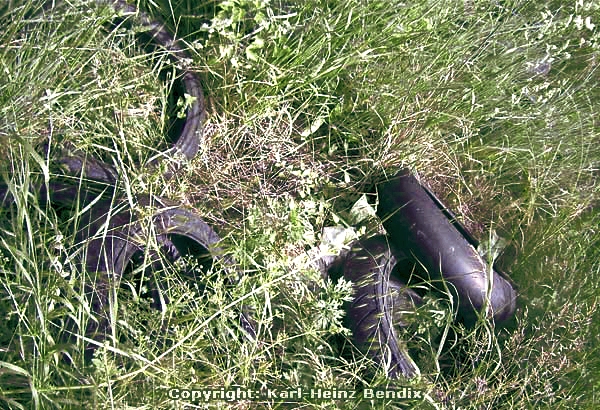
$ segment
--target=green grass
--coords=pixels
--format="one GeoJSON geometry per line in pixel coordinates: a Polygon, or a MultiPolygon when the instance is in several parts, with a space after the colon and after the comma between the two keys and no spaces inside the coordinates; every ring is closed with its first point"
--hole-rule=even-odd
{"type": "MultiPolygon", "coordinates": [[[[16,202],[0,216],[0,319],[0,404],[4,408],[184,408],[167,396],[167,388],[251,386],[360,389],[388,385],[380,369],[353,348],[343,324],[342,301],[350,296],[348,286],[324,280],[314,263],[324,227],[355,224],[352,205],[375,184],[405,165],[414,169],[481,240],[497,234],[508,243],[499,261],[519,287],[519,308],[515,321],[498,330],[483,322],[470,331],[450,321],[444,301],[432,298],[419,313],[424,323],[407,335],[424,378],[399,384],[427,392],[431,400],[307,402],[305,408],[595,408],[600,400],[600,365],[598,358],[600,255],[598,228],[599,111],[600,5],[592,1],[566,3],[425,1],[414,4],[391,1],[168,1],[143,2],[140,7],[161,18],[186,41],[203,83],[210,111],[200,155],[170,183],[137,165],[166,145],[170,79],[160,81],[166,57],[146,50],[136,39],[136,25],[111,27],[113,12],[90,1],[68,2],[43,11],[33,0],[11,0],[0,7],[0,171],[16,202]],[[197,283],[184,280],[173,265],[163,267],[170,303],[162,310],[150,309],[134,284],[119,287],[119,307],[113,314],[117,339],[100,348],[92,364],[84,361],[84,329],[95,318],[81,285],[94,279],[93,272],[82,272],[77,262],[83,245],[74,234],[81,209],[55,210],[29,193],[29,187],[57,177],[54,162],[66,143],[117,166],[123,176],[116,190],[137,208],[136,195],[154,193],[193,207],[223,237],[224,246],[246,273],[240,286],[226,287],[226,271],[219,265],[197,283]],[[238,307],[250,301],[260,330],[257,344],[245,339],[235,324],[238,307]]],[[[216,408],[294,408],[274,400],[211,403],[216,408]]],[[[377,220],[365,219],[355,229],[371,234],[380,229],[377,220]]]]}

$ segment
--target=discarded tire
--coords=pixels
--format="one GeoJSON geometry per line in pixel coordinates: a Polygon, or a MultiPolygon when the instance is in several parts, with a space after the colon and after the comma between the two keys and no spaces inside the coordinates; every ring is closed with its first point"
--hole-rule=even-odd
{"type": "MultiPolygon", "coordinates": [[[[192,70],[188,68],[191,57],[174,36],[166,29],[165,25],[152,19],[146,14],[124,0],[96,0],[99,5],[111,5],[122,17],[133,16],[147,30],[146,34],[157,46],[167,51],[184,91],[187,107],[184,125],[175,142],[165,151],[159,154],[149,161],[149,165],[153,167],[164,161],[166,164],[163,174],[168,180],[178,170],[181,164],[178,158],[182,157],[186,160],[190,160],[195,157],[199,149],[202,136],[202,123],[206,116],[206,109],[204,96],[198,75],[192,70]]],[[[118,171],[113,165],[105,163],[94,158],[87,157],[82,153],[75,151],[62,156],[58,161],[62,169],[72,176],[82,176],[89,179],[109,184],[116,184],[118,177],[118,171]]]]}
{"type": "Polygon", "coordinates": [[[396,258],[392,253],[386,236],[378,235],[370,238],[359,240],[353,244],[342,265],[344,278],[353,282],[354,298],[347,306],[347,326],[352,332],[354,344],[362,351],[384,367],[389,378],[396,378],[401,375],[408,378],[419,375],[420,371],[410,356],[406,346],[401,339],[396,328],[403,325],[403,312],[411,312],[421,300],[419,296],[398,279],[392,277],[391,273],[396,263],[396,258]]]}
{"type": "Polygon", "coordinates": [[[516,293],[511,284],[494,270],[489,274],[490,270],[475,248],[453,224],[412,174],[405,170],[388,181],[378,186],[379,204],[377,212],[392,242],[398,248],[403,250],[420,262],[429,274],[432,280],[441,280],[447,284],[451,295],[457,302],[458,314],[469,324],[474,323],[482,310],[486,309],[485,315],[499,322],[506,320],[514,314],[516,307],[516,293]]]}
{"type": "MultiPolygon", "coordinates": [[[[421,264],[433,279],[446,283],[450,293],[457,302],[457,313],[468,323],[474,322],[481,312],[499,322],[511,317],[515,310],[516,292],[508,281],[493,269],[489,269],[476,251],[473,239],[467,231],[450,218],[442,205],[408,171],[402,171],[394,178],[378,186],[380,204],[377,212],[388,234],[357,241],[341,263],[344,278],[353,282],[354,298],[347,306],[347,324],[352,331],[355,344],[366,354],[382,365],[390,378],[418,376],[420,372],[401,339],[397,328],[404,325],[402,311],[413,311],[422,299],[391,273],[400,255],[398,249],[421,264]],[[395,251],[391,250],[388,240],[394,244],[395,251]]],[[[218,248],[219,236],[198,215],[167,200],[146,196],[136,198],[138,204],[152,209],[146,219],[129,208],[121,198],[102,199],[85,187],[51,182],[48,190],[38,190],[39,199],[49,198],[50,203],[69,206],[76,200],[90,207],[82,216],[76,236],[85,246],[86,251],[81,263],[85,270],[97,273],[97,281],[87,291],[98,320],[87,329],[87,335],[96,341],[86,348],[86,353],[92,353],[97,345],[111,333],[110,311],[113,307],[112,292],[140,253],[149,252],[151,264],[165,258],[171,262],[190,252],[204,256],[211,262],[220,261],[231,270],[231,284],[236,284],[240,278],[233,261],[218,248]],[[157,244],[153,249],[146,249],[148,243],[157,244]]],[[[162,24],[153,20],[123,0],[97,0],[99,4],[109,3],[124,16],[135,14],[155,43],[168,51],[189,101],[184,125],[177,141],[149,163],[154,166],[164,159],[169,161],[163,175],[169,179],[178,167],[177,156],[192,159],[198,152],[201,139],[201,126],[206,113],[203,94],[198,76],[186,67],[189,56],[162,24]]],[[[108,184],[109,189],[114,189],[119,179],[118,171],[114,166],[75,152],[60,157],[57,162],[72,176],[84,177],[87,181],[108,184]]],[[[242,327],[252,339],[256,336],[252,320],[243,306],[240,318],[242,327]]],[[[0,201],[5,205],[10,202],[7,188],[0,187],[0,201]]]]}
{"type": "MultiPolygon", "coordinates": [[[[72,206],[75,201],[90,207],[81,216],[77,239],[87,245],[81,267],[98,275],[92,289],[87,289],[93,309],[99,319],[87,329],[87,335],[98,342],[103,340],[110,330],[111,291],[117,286],[125,271],[135,263],[135,256],[146,251],[144,245],[150,241],[157,245],[157,249],[151,250],[151,261],[158,262],[162,256],[171,261],[176,261],[184,250],[203,255],[212,262],[220,259],[232,272],[236,271],[234,261],[226,256],[216,246],[220,239],[213,229],[193,212],[163,199],[141,196],[135,199],[143,206],[160,205],[152,214],[150,223],[146,224],[113,192],[119,178],[119,171],[112,165],[74,150],[63,150],[57,161],[57,172],[80,178],[88,185],[100,183],[113,194],[111,199],[102,199],[86,186],[77,186],[51,181],[47,189],[43,187],[37,193],[41,201],[48,198],[53,205],[72,206]],[[144,229],[152,224],[153,230],[144,229]]],[[[204,97],[198,75],[188,67],[190,56],[162,23],[152,20],[149,16],[123,0],[96,0],[99,5],[107,4],[113,7],[122,21],[132,15],[146,30],[146,34],[157,47],[163,48],[167,52],[182,86],[187,105],[185,121],[176,141],[166,150],[149,161],[148,165],[152,170],[162,162],[167,163],[162,174],[168,180],[181,165],[180,159],[191,160],[198,152],[202,134],[202,123],[206,115],[204,97]]],[[[243,307],[240,324],[250,337],[255,338],[253,322],[243,307]]],[[[5,205],[12,203],[6,187],[0,187],[0,202],[5,205]]],[[[232,275],[230,283],[235,284],[240,278],[238,274],[232,275]]],[[[96,347],[92,344],[85,350],[90,354],[96,347]]]]}
{"type": "MultiPolygon", "coordinates": [[[[35,194],[41,202],[48,198],[52,205],[71,207],[75,203],[79,203],[81,209],[88,209],[79,215],[79,228],[76,233],[77,241],[84,244],[84,255],[80,266],[87,271],[96,273],[96,279],[90,287],[85,289],[97,321],[91,324],[86,330],[86,336],[96,341],[86,346],[86,356],[90,357],[97,346],[111,334],[110,314],[113,304],[111,300],[111,292],[118,287],[127,270],[132,270],[137,262],[136,256],[148,252],[149,258],[148,265],[155,268],[154,264],[161,264],[161,259],[176,262],[181,256],[190,253],[199,258],[203,258],[209,266],[220,261],[230,273],[229,283],[234,286],[241,278],[233,260],[225,254],[218,246],[220,239],[214,230],[195,213],[167,200],[145,196],[137,198],[138,204],[153,210],[146,220],[132,211],[124,200],[120,203],[108,198],[99,197],[97,193],[74,186],[60,183],[51,183],[48,189],[42,188],[35,194]],[[146,249],[148,244],[155,244],[151,249],[146,249]]],[[[243,306],[240,316],[240,325],[249,337],[255,338],[254,323],[243,306]]],[[[7,188],[0,186],[0,203],[7,207],[11,202],[7,188]]]]}

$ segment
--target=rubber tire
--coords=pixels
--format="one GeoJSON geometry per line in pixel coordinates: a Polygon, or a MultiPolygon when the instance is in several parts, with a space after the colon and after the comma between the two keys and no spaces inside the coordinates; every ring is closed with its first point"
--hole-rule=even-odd
{"type": "MultiPolygon", "coordinates": [[[[155,243],[168,253],[167,258],[174,261],[181,255],[174,237],[183,238],[195,244],[206,251],[213,263],[219,261],[229,270],[231,286],[237,284],[241,278],[241,274],[235,267],[235,261],[224,253],[218,245],[221,239],[215,231],[195,213],[191,210],[183,208],[170,201],[156,197],[142,196],[138,198],[139,205],[157,208],[150,216],[151,221],[141,221],[124,200],[118,203],[98,192],[60,183],[52,182],[47,189],[43,187],[34,192],[41,202],[49,200],[51,204],[66,207],[76,206],[87,211],[80,214],[76,240],[85,245],[80,267],[88,272],[96,272],[96,279],[91,287],[85,288],[97,321],[90,323],[86,331],[86,336],[94,340],[86,348],[86,357],[90,358],[97,347],[111,334],[110,311],[112,304],[110,300],[111,290],[116,288],[130,264],[135,263],[134,256],[144,250],[144,245],[148,239],[146,227],[151,224],[155,243]]],[[[242,305],[240,317],[240,325],[250,339],[256,339],[255,325],[246,307],[242,305]]],[[[6,206],[12,205],[11,195],[6,186],[0,186],[0,204],[6,206]]],[[[157,259],[159,255],[151,255],[157,259]]]]}
{"type": "Polygon", "coordinates": [[[363,352],[386,369],[388,377],[395,378],[402,376],[409,378],[420,374],[419,369],[410,356],[406,346],[399,336],[395,326],[403,326],[402,311],[413,311],[422,299],[401,281],[390,275],[397,261],[390,248],[387,235],[378,235],[356,241],[346,256],[341,268],[345,279],[353,283],[354,298],[346,307],[346,325],[352,332],[354,344],[363,352]]]}
{"type": "Polygon", "coordinates": [[[378,186],[379,202],[377,213],[396,248],[406,251],[424,266],[433,281],[443,280],[457,304],[457,311],[467,325],[475,323],[483,309],[487,307],[486,316],[493,318],[497,322],[502,322],[512,317],[516,309],[516,292],[510,283],[494,270],[490,281],[488,267],[476,250],[451,222],[412,174],[406,170],[402,170],[397,176],[378,186]],[[492,284],[491,292],[488,292],[490,283],[492,284]]]}

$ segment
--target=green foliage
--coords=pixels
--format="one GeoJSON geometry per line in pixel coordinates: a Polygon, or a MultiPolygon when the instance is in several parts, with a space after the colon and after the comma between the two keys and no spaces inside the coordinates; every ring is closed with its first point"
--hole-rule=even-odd
{"type": "MultiPolygon", "coordinates": [[[[327,253],[324,228],[334,225],[359,225],[346,232],[372,233],[381,228],[372,216],[372,185],[404,166],[412,167],[482,241],[481,249],[510,272],[520,291],[517,319],[500,329],[482,321],[472,330],[453,322],[447,298],[427,293],[424,305],[404,318],[411,322],[401,330],[424,376],[421,380],[401,382],[425,391],[429,399],[416,402],[339,402],[302,403],[308,408],[593,408],[599,399],[598,355],[600,258],[598,233],[599,103],[600,6],[594,1],[549,2],[432,0],[423,2],[310,0],[306,1],[229,0],[205,2],[161,0],[142,2],[140,6],[163,19],[185,42],[202,79],[210,111],[199,156],[168,184],[138,166],[166,146],[169,118],[183,114],[188,100],[168,101],[173,82],[164,53],[143,47],[135,23],[112,24],[115,12],[90,0],[65,2],[43,8],[32,0],[11,0],[0,6],[0,173],[15,203],[0,210],[0,400],[2,408],[180,408],[185,404],[168,398],[167,388],[250,386],[315,387],[357,390],[390,383],[381,375],[367,372],[377,366],[355,350],[343,325],[343,305],[351,296],[351,284],[323,277],[318,259],[327,253]],[[114,317],[116,336],[99,348],[92,362],[84,360],[85,328],[96,320],[82,286],[95,280],[93,272],[82,272],[78,262],[83,244],[74,236],[82,209],[52,209],[29,191],[56,177],[53,162],[63,149],[72,147],[116,165],[123,176],[117,191],[129,199],[142,192],[166,196],[193,207],[224,237],[224,247],[237,261],[245,279],[236,287],[227,286],[227,270],[220,265],[205,273],[193,259],[161,266],[163,306],[152,309],[144,287],[134,280],[147,266],[123,280],[114,317]],[[259,332],[256,344],[243,336],[236,321],[242,303],[251,307],[259,332]],[[192,280],[181,272],[196,272],[192,280]]],[[[218,408],[280,408],[285,405],[274,401],[213,404],[218,408]]]]}

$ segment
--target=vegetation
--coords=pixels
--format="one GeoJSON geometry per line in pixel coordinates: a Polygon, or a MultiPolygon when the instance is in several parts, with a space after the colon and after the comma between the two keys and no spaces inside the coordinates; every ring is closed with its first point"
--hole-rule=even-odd
{"type": "Polygon", "coordinates": [[[600,3],[590,0],[559,2],[428,0],[414,3],[391,1],[166,0],[140,1],[140,8],[166,23],[187,45],[202,79],[210,110],[199,156],[170,182],[140,165],[163,147],[178,104],[168,99],[173,83],[164,54],[146,49],[138,39],[139,26],[116,23],[114,9],[84,0],[41,6],[34,0],[10,0],[0,5],[0,151],[0,171],[14,201],[0,216],[0,403],[3,408],[281,408],[297,406],[276,399],[200,402],[171,399],[168,389],[251,387],[281,389],[298,387],[346,390],[393,386],[422,391],[426,399],[384,400],[302,400],[304,408],[595,408],[600,400],[600,363],[598,358],[600,257],[599,219],[600,3]],[[391,384],[377,366],[354,349],[343,323],[343,302],[352,296],[349,284],[324,278],[315,262],[321,255],[337,251],[325,228],[342,225],[348,234],[373,234],[381,228],[376,220],[356,211],[373,192],[372,186],[406,165],[416,171],[488,247],[503,245],[498,263],[509,271],[521,294],[516,320],[500,329],[482,321],[472,330],[454,322],[442,297],[428,294],[416,327],[404,330],[423,378],[391,384]],[[236,259],[245,275],[239,286],[227,286],[223,266],[216,266],[196,282],[185,280],[180,266],[163,266],[169,303],[156,311],[127,277],[119,290],[119,308],[111,314],[118,333],[97,350],[93,361],[85,361],[85,328],[96,319],[81,288],[95,276],[77,266],[82,243],[75,234],[81,209],[54,209],[29,191],[57,176],[53,161],[67,145],[116,165],[123,175],[116,190],[137,208],[136,195],[152,193],[192,206],[224,239],[224,248],[236,259]],[[235,320],[239,305],[251,304],[259,330],[256,344],[244,337],[235,320]]]}

